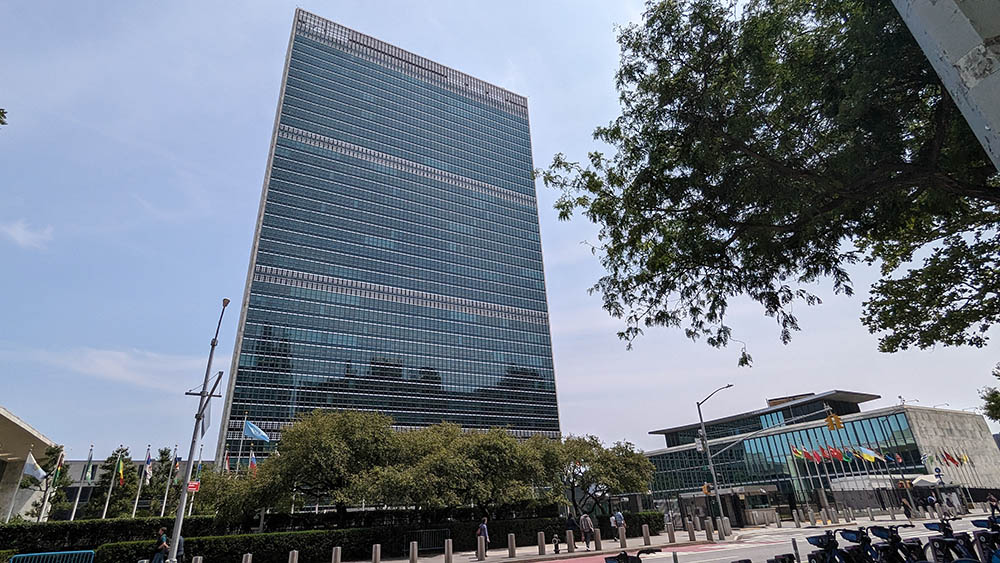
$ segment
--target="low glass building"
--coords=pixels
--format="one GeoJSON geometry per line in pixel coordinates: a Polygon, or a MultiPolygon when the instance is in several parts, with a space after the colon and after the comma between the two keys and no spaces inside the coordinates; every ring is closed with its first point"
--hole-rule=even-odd
{"type": "MultiPolygon", "coordinates": [[[[917,505],[922,495],[912,492],[911,480],[922,474],[942,474],[941,483],[957,488],[963,496],[985,497],[986,490],[999,484],[1000,453],[982,416],[968,412],[899,405],[863,412],[860,404],[881,398],[877,395],[836,390],[770,400],[765,408],[705,422],[718,480],[718,487],[726,515],[736,515],[738,525],[746,512],[759,507],[781,507],[784,511],[809,506],[885,507],[898,504],[907,496],[917,505]],[[829,429],[825,420],[830,413],[838,415],[844,428],[829,429]]],[[[646,453],[656,467],[652,488],[654,497],[671,510],[686,513],[710,510],[702,486],[712,482],[705,454],[698,446],[699,423],[651,431],[664,436],[667,448],[646,453]]]]}

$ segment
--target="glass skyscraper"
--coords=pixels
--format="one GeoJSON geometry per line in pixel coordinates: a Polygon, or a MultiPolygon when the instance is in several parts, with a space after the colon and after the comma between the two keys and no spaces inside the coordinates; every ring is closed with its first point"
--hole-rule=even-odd
{"type": "Polygon", "coordinates": [[[318,409],[354,409],[386,413],[400,429],[450,421],[468,428],[506,427],[516,436],[559,435],[559,427],[526,98],[316,16],[297,9],[287,55],[242,308],[218,454],[228,451],[235,460],[244,417],[280,441],[280,429],[299,414],[318,409]]]}

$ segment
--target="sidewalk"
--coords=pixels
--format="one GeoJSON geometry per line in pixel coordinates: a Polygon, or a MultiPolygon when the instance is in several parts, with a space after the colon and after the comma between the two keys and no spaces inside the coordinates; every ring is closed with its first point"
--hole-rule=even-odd
{"type": "MultiPolygon", "coordinates": [[[[887,514],[878,515],[873,519],[869,519],[866,515],[850,522],[846,522],[842,517],[838,523],[822,523],[817,520],[817,525],[810,525],[808,521],[802,523],[801,528],[796,528],[793,521],[783,521],[781,529],[771,523],[767,526],[750,526],[734,531],[735,540],[740,541],[750,539],[762,535],[773,535],[779,532],[791,533],[796,531],[803,532],[831,529],[865,527],[879,525],[883,526],[908,524],[907,520],[901,513],[897,513],[894,520],[887,514]]],[[[960,515],[961,521],[967,521],[989,517],[989,511],[973,510],[969,513],[960,515]]],[[[923,518],[914,517],[912,521],[917,528],[926,522],[937,522],[939,518],[923,518]]]]}
{"type": "MultiPolygon", "coordinates": [[[[539,555],[537,544],[516,547],[515,558],[509,558],[504,538],[503,547],[494,547],[488,550],[486,562],[503,563],[517,562],[522,563],[591,557],[596,555],[615,556],[622,550],[617,540],[602,540],[602,550],[596,552],[592,544],[590,552],[586,550],[582,541],[578,541],[577,550],[573,553],[567,553],[565,542],[560,543],[560,554],[553,554],[551,543],[546,544],[545,555],[539,555]]],[[[642,537],[627,538],[627,551],[631,554],[640,549],[647,548],[667,548],[671,546],[689,546],[709,543],[704,532],[696,532],[696,541],[690,541],[687,531],[683,530],[675,534],[676,543],[670,543],[666,532],[650,537],[650,546],[645,546],[642,537]]],[[[477,561],[475,551],[463,551],[453,553],[453,563],[473,563],[477,561]]],[[[419,563],[444,563],[444,553],[435,553],[431,555],[419,557],[419,563]]],[[[399,558],[382,558],[383,562],[409,561],[407,557],[399,558]]]]}

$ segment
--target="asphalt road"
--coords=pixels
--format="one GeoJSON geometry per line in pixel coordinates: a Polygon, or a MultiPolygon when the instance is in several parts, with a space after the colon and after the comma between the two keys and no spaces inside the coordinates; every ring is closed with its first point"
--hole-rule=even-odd
{"type": "MultiPolygon", "coordinates": [[[[672,563],[672,552],[677,552],[680,563],[728,562],[747,558],[755,563],[762,563],[778,554],[793,553],[791,539],[796,539],[802,560],[806,559],[807,554],[814,549],[806,540],[807,536],[818,535],[824,532],[819,528],[777,528],[742,532],[736,531],[738,540],[717,543],[686,546],[681,545],[659,553],[641,556],[642,562],[659,563],[672,563]]],[[[918,537],[924,540],[937,533],[925,528],[921,522],[917,522],[915,528],[899,530],[903,539],[918,537]]],[[[575,563],[604,563],[604,559],[609,553],[599,555],[563,560],[575,563]]],[[[970,531],[976,529],[969,520],[981,517],[977,516],[954,522],[952,527],[956,531],[970,531]]],[[[898,524],[902,522],[878,521],[879,525],[898,524]]],[[[843,526],[845,528],[858,527],[865,524],[853,524],[843,526]]],[[[847,544],[837,534],[842,546],[847,544]]],[[[634,549],[629,548],[629,555],[634,554],[634,549]]]]}

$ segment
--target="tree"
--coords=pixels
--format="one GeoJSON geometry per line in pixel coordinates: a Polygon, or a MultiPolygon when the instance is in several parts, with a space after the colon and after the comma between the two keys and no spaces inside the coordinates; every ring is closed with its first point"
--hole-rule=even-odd
{"type": "Polygon", "coordinates": [[[635,449],[634,445],[628,442],[617,442],[610,448],[606,448],[597,437],[590,435],[580,437],[572,436],[566,438],[562,444],[562,469],[560,477],[572,504],[577,514],[590,513],[597,504],[610,500],[611,495],[646,491],[652,479],[654,467],[645,455],[635,449]]]}
{"type": "Polygon", "coordinates": [[[132,509],[138,485],[138,472],[131,459],[128,447],[119,447],[101,464],[99,469],[100,475],[95,485],[94,492],[84,509],[85,518],[101,518],[105,501],[107,497],[111,479],[116,479],[111,495],[107,513],[108,518],[131,516],[132,509]],[[120,483],[116,462],[120,453],[123,466],[123,477],[120,483]]]}
{"type": "Polygon", "coordinates": [[[41,480],[29,475],[24,475],[20,484],[20,488],[43,493],[43,498],[34,501],[27,515],[33,519],[37,519],[42,512],[42,505],[44,501],[44,494],[48,491],[49,497],[45,514],[52,514],[70,507],[65,489],[73,483],[65,467],[59,463],[63,450],[63,446],[55,446],[47,447],[43,456],[38,462],[40,467],[46,474],[46,478],[41,480]]]}
{"type": "MultiPolygon", "coordinates": [[[[880,334],[879,349],[885,352],[936,344],[984,346],[987,331],[1000,317],[1000,214],[1000,178],[891,3],[878,0],[751,0],[745,4],[719,0],[665,0],[648,3],[643,22],[620,31],[621,63],[616,76],[622,115],[593,134],[615,151],[609,156],[594,151],[584,165],[557,155],[541,176],[545,184],[563,190],[556,206],[563,220],[578,210],[600,227],[598,253],[607,273],[591,289],[603,294],[604,307],[626,324],[618,336],[630,342],[651,326],[683,327],[686,336],[722,348],[735,338],[725,316],[731,299],[749,296],[776,320],[782,343],[800,328],[792,307],[821,303],[811,285],[826,277],[837,294],[854,293],[847,267],[861,261],[880,266],[881,276],[864,307],[862,320],[870,332],[880,334]]],[[[744,345],[739,364],[751,364],[744,345]]]]}
{"type": "Polygon", "coordinates": [[[7,124],[6,117],[6,110],[2,108],[0,108],[0,125],[5,125],[7,124]]]}
{"type": "Polygon", "coordinates": [[[168,447],[158,449],[153,465],[149,484],[144,486],[143,495],[149,499],[149,514],[155,516],[159,516],[163,505],[164,493],[167,492],[167,502],[164,514],[168,515],[175,512],[179,500],[180,484],[178,479],[174,468],[175,462],[172,458],[172,450],[168,447]]]}
{"type": "MultiPolygon", "coordinates": [[[[988,386],[980,390],[980,398],[984,401],[983,410],[986,417],[994,421],[1000,421],[1000,391],[995,387],[988,386]]],[[[993,377],[1000,380],[1000,362],[992,370],[993,377]]]]}

